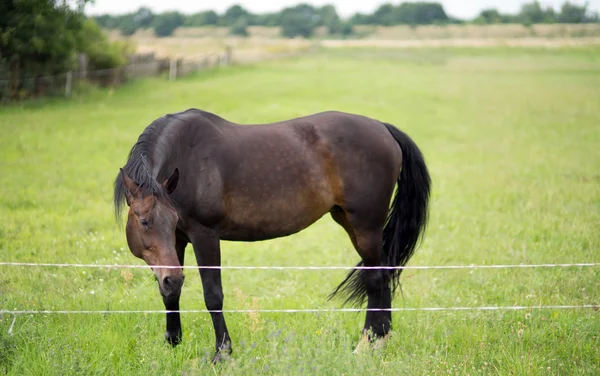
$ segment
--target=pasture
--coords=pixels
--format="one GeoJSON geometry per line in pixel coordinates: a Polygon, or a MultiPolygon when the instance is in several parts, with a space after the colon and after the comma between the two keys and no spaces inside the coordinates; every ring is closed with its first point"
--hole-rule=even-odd
{"type": "MultiPolygon", "coordinates": [[[[600,262],[600,48],[584,47],[557,49],[336,49],[287,60],[201,72],[171,83],[162,78],[142,79],[115,90],[91,90],[70,100],[48,100],[0,108],[0,261],[118,264],[144,264],[129,253],[121,225],[115,223],[112,205],[112,183],[130,148],[144,128],[157,117],[195,106],[240,123],[270,122],[330,109],[359,113],[393,124],[409,134],[425,154],[433,181],[429,224],[424,241],[408,265],[518,264],[600,262]]],[[[215,342],[208,313],[182,314],[183,342],[173,350],[163,341],[164,314],[18,315],[9,336],[13,315],[3,314],[0,319],[0,373],[10,375],[119,374],[176,375],[235,374],[426,374],[600,374],[600,311],[593,309],[537,309],[516,311],[393,312],[394,331],[385,348],[354,356],[365,313],[226,313],[233,342],[232,359],[213,367],[210,362],[215,342]]],[[[394,307],[421,307],[573,305],[600,304],[600,267],[573,267],[569,268],[408,270],[402,274],[403,295],[396,295],[394,307]]],[[[0,266],[0,310],[164,310],[154,278],[147,269],[48,268],[0,266]]],[[[346,273],[341,270],[224,270],[225,309],[339,308],[342,302],[325,300],[346,273]]],[[[267,242],[222,244],[224,265],[353,266],[359,259],[344,231],[327,216],[300,234],[267,242]]],[[[198,272],[189,269],[181,300],[182,310],[205,309],[198,272]]],[[[195,260],[189,245],[186,258],[188,266],[195,260]]]]}

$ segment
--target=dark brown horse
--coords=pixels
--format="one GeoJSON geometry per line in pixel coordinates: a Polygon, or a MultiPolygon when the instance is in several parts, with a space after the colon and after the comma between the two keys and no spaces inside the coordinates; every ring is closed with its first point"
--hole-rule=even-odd
{"type": "MultiPolygon", "coordinates": [[[[407,135],[391,125],[362,116],[339,112],[325,112],[272,124],[238,125],[209,112],[191,109],[180,113],[167,115],[151,123],[138,138],[115,182],[114,205],[118,217],[125,199],[129,207],[126,235],[130,251],[151,266],[180,266],[184,264],[184,251],[187,244],[192,243],[198,266],[217,266],[221,264],[220,240],[255,241],[282,237],[301,231],[328,213],[345,229],[362,260],[359,264],[372,267],[405,265],[412,255],[426,225],[430,184],[430,179],[421,151],[407,135]],[[390,206],[396,183],[397,191],[390,206]]],[[[367,310],[364,331],[372,338],[381,338],[390,331],[392,318],[390,310],[394,289],[398,286],[401,269],[353,269],[331,296],[341,293],[347,296],[346,301],[361,305],[367,300],[367,310]]],[[[206,308],[210,310],[216,336],[216,358],[231,351],[231,341],[223,314],[223,294],[220,269],[200,270],[206,308]]],[[[177,312],[184,276],[181,268],[153,268],[166,309],[177,312]]],[[[179,312],[167,313],[165,337],[174,346],[182,339],[179,312]]]]}

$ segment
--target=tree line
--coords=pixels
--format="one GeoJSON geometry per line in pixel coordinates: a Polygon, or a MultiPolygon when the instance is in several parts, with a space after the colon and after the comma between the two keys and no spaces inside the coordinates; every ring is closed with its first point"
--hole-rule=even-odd
{"type": "Polygon", "coordinates": [[[539,23],[586,23],[599,21],[598,12],[590,12],[587,4],[579,5],[567,1],[557,10],[551,7],[543,8],[538,0],[523,4],[518,14],[502,14],[496,9],[485,9],[473,20],[461,20],[448,15],[441,4],[436,2],[404,2],[396,5],[389,3],[381,5],[372,13],[357,13],[347,19],[341,18],[333,5],[318,7],[307,4],[301,4],[285,8],[278,12],[257,14],[249,11],[240,5],[233,5],[221,14],[211,10],[190,14],[185,14],[173,11],[155,14],[150,9],[143,7],[132,13],[117,15],[101,15],[93,17],[102,28],[119,30],[123,36],[131,35],[141,28],[152,28],[156,36],[169,36],[179,27],[221,26],[229,28],[231,34],[244,36],[248,34],[248,26],[280,27],[282,37],[311,37],[317,27],[324,27],[329,35],[346,36],[353,34],[355,25],[378,25],[383,26],[406,25],[415,26],[435,24],[439,25],[471,23],[478,24],[517,23],[528,25],[539,23]]]}
{"type": "Polygon", "coordinates": [[[44,95],[45,89],[40,77],[60,74],[77,67],[78,54],[86,54],[89,62],[88,66],[91,71],[117,67],[127,63],[127,54],[134,52],[126,41],[110,41],[97,23],[84,15],[84,7],[89,0],[78,0],[75,6],[64,1],[52,0],[0,0],[0,84],[0,99],[7,97],[17,99],[33,95],[44,95]]]}

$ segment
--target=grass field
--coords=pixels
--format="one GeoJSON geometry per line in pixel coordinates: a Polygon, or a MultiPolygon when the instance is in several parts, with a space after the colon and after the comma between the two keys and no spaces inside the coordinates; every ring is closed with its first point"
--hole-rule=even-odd
{"type": "MultiPolygon", "coordinates": [[[[196,106],[241,123],[274,121],[330,109],[361,113],[396,125],[412,137],[425,154],[433,180],[431,218],[425,240],[409,265],[600,262],[600,49],[577,49],[436,49],[402,50],[337,49],[295,59],[204,72],[173,82],[158,78],[137,81],[113,91],[92,91],[68,101],[54,100],[0,108],[0,261],[142,264],[128,252],[123,230],[114,222],[111,203],[112,183],[129,150],[146,125],[164,114],[196,106]]],[[[209,314],[183,314],[184,341],[173,350],[163,342],[164,315],[18,315],[11,336],[7,333],[14,317],[6,314],[0,318],[0,374],[17,375],[113,374],[176,375],[236,374],[418,375],[447,374],[552,375],[600,373],[600,311],[543,309],[526,311],[395,312],[394,331],[386,347],[370,354],[352,355],[365,315],[350,313],[306,314],[226,314],[235,349],[230,361],[211,366],[214,336],[209,314]]],[[[449,270],[407,270],[403,275],[403,297],[397,296],[394,307],[423,307],[600,304],[600,268],[564,268],[449,270]]],[[[148,270],[0,267],[0,309],[89,310],[141,310],[164,309],[156,285],[148,270]]],[[[326,302],[327,294],[343,279],[344,271],[316,271],[228,270],[224,272],[225,309],[338,308],[340,301],[326,302]]],[[[359,260],[344,232],[327,216],[305,231],[283,239],[254,243],[222,243],[224,265],[353,265],[359,260]]],[[[199,276],[188,269],[181,309],[204,309],[199,276]]],[[[194,258],[188,246],[187,263],[194,258]]]]}

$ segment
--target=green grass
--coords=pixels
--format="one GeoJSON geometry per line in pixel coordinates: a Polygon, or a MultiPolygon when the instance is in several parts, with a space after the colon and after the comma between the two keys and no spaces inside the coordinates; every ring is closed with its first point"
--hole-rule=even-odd
{"type": "MultiPolygon", "coordinates": [[[[406,131],[423,150],[433,178],[431,217],[425,241],[409,265],[600,262],[600,49],[516,49],[360,50],[332,50],[298,59],[205,72],[173,82],[158,78],[137,81],[114,91],[93,90],[68,101],[52,100],[0,108],[0,261],[141,264],[128,251],[123,230],[114,223],[111,203],[112,183],[132,144],[147,124],[163,114],[197,106],[241,123],[275,121],[329,109],[356,112],[391,123],[406,131]]],[[[233,359],[214,367],[209,363],[215,337],[208,314],[183,314],[184,342],[173,350],[163,342],[164,315],[18,315],[12,336],[7,334],[13,318],[6,314],[0,318],[0,373],[12,375],[116,374],[181,375],[227,374],[533,374],[600,374],[600,313],[594,310],[543,310],[508,312],[394,312],[394,332],[386,347],[370,354],[352,355],[365,314],[226,314],[234,345],[233,359]]],[[[393,306],[417,307],[600,304],[600,268],[488,270],[408,270],[402,275],[404,298],[398,296],[393,306]]],[[[148,270],[0,267],[0,309],[96,310],[111,309],[164,309],[155,283],[148,270]]],[[[226,270],[224,274],[225,309],[334,308],[340,301],[326,302],[326,295],[343,279],[344,271],[318,271],[226,270]]],[[[222,244],[224,265],[352,265],[359,260],[344,232],[327,216],[295,236],[264,242],[222,244]]],[[[198,274],[188,269],[181,309],[205,309],[198,274]]],[[[194,259],[190,246],[186,252],[189,265],[194,259]]]]}

